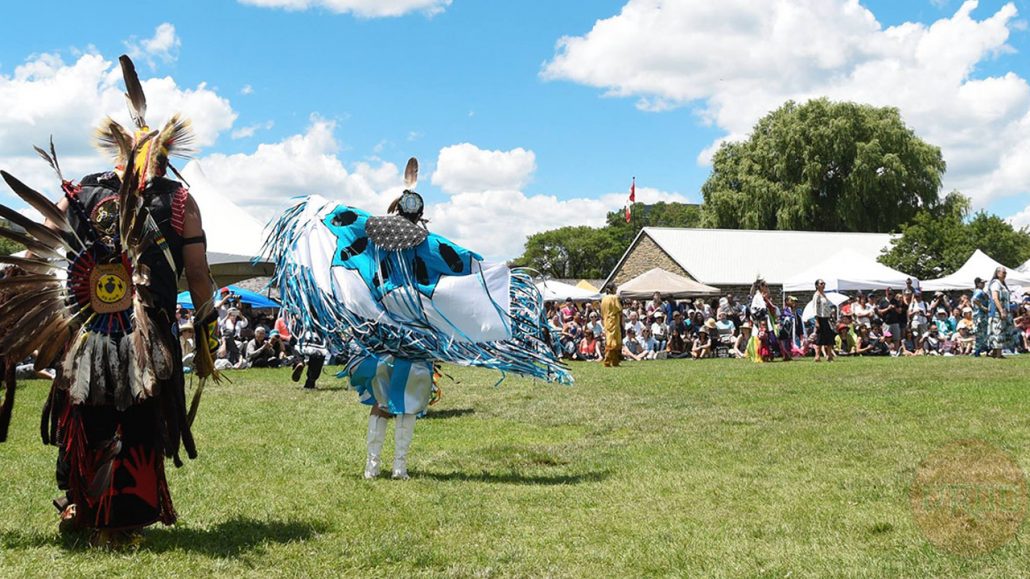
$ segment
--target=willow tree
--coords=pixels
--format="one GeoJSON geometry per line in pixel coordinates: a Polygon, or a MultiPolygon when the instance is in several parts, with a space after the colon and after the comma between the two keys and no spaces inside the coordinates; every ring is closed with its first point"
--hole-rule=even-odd
{"type": "Polygon", "coordinates": [[[940,201],[941,179],[946,166],[939,148],[923,141],[905,125],[897,109],[818,99],[799,105],[791,100],[759,121],[747,141],[723,143],[714,156],[712,174],[703,186],[703,223],[709,227],[752,229],[893,232],[912,220],[921,209],[933,209],[940,201]]]}

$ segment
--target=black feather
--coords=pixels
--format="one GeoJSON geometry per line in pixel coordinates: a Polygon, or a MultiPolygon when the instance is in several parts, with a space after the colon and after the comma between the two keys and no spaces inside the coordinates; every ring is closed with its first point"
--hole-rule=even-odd
{"type": "Polygon", "coordinates": [[[126,55],[121,55],[119,59],[126,88],[126,97],[128,102],[130,115],[139,129],[146,126],[144,118],[146,114],[147,105],[145,96],[134,65],[131,59],[126,55]]]}
{"type": "Polygon", "coordinates": [[[33,253],[47,258],[60,259],[66,259],[65,255],[61,253],[60,248],[56,248],[23,234],[11,230],[0,226],[0,236],[20,244],[33,253]]]}
{"type": "Polygon", "coordinates": [[[62,269],[54,263],[40,260],[30,259],[13,256],[0,256],[0,264],[6,264],[24,269],[32,273],[43,274],[48,274],[57,269],[62,269]]]}
{"type": "Polygon", "coordinates": [[[30,235],[42,242],[55,247],[62,247],[66,249],[79,251],[83,247],[73,238],[69,239],[43,225],[36,222],[16,211],[10,208],[0,204],[0,216],[23,229],[30,235]]]}
{"type": "Polygon", "coordinates": [[[22,198],[25,202],[41,213],[44,218],[49,221],[61,230],[71,232],[72,229],[64,214],[55,204],[40,193],[32,189],[5,171],[0,171],[0,175],[18,196],[22,198]]]}

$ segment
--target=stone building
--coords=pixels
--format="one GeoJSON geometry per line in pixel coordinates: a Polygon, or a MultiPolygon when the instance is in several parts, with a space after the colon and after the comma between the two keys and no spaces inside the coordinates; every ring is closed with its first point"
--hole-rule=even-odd
{"type": "Polygon", "coordinates": [[[754,230],[739,230],[647,227],[641,230],[605,281],[617,286],[653,268],[658,267],[715,287],[739,297],[747,296],[752,283],[759,277],[766,279],[776,301],[782,300],[782,285],[784,281],[811,266],[829,258],[842,249],[849,248],[861,254],[875,258],[891,243],[892,234],[754,230]]]}

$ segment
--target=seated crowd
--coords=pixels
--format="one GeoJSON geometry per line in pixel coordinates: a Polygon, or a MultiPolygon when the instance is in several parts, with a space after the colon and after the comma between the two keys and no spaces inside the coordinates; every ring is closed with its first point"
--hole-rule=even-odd
{"type": "MultiPolygon", "coordinates": [[[[731,294],[708,300],[684,300],[664,299],[657,291],[649,301],[627,300],[623,303],[621,355],[626,360],[729,357],[771,360],[776,353],[789,360],[797,356],[812,356],[816,350],[815,319],[802,321],[802,311],[793,295],[787,298],[783,307],[773,306],[768,299],[752,298],[750,307],[740,302],[731,294]],[[771,352],[764,349],[763,344],[771,345],[771,352]]],[[[833,351],[837,356],[938,356],[979,355],[972,305],[968,292],[951,296],[939,291],[927,302],[917,288],[897,292],[888,291],[861,293],[834,308],[831,323],[836,332],[833,351]]],[[[559,333],[565,359],[601,361],[606,351],[605,334],[598,302],[575,302],[548,302],[546,314],[553,329],[559,333]]],[[[1013,354],[1030,352],[1030,298],[1029,294],[1011,310],[1017,333],[1013,354]]]]}
{"type": "MultiPolygon", "coordinates": [[[[308,366],[306,388],[313,388],[324,364],[333,362],[323,341],[315,334],[308,332],[301,336],[291,335],[290,326],[282,316],[276,318],[269,314],[253,312],[248,305],[241,302],[240,297],[223,288],[215,306],[218,312],[217,330],[219,335],[219,346],[215,356],[215,366],[216,370],[289,367],[293,368],[292,380],[299,381],[305,367],[308,366]]],[[[184,365],[189,371],[196,353],[196,332],[192,312],[177,305],[176,314],[184,365]]]]}

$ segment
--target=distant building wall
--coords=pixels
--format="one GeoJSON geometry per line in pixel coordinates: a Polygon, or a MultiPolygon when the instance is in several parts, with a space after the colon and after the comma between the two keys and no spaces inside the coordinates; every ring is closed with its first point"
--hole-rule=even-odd
{"type": "Polygon", "coordinates": [[[617,286],[629,281],[645,272],[655,268],[661,268],[672,273],[693,279],[691,275],[680,266],[646,234],[640,236],[635,246],[631,250],[613,277],[613,283],[617,286]]]}

